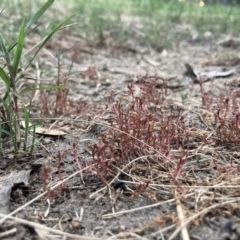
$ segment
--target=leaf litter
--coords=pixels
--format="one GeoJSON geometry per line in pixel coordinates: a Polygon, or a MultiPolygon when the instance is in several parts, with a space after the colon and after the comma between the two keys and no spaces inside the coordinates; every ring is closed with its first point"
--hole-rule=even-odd
{"type": "MultiPolygon", "coordinates": [[[[2,223],[1,234],[5,234],[4,239],[11,239],[18,234],[25,239],[48,239],[62,237],[73,239],[232,239],[238,239],[240,230],[238,226],[240,218],[239,205],[239,110],[238,99],[239,75],[234,66],[222,66],[203,65],[210,56],[224,47],[211,42],[196,43],[184,42],[163,54],[149,47],[141,46],[141,50],[129,51],[128,46],[118,47],[111,43],[103,47],[93,46],[88,42],[60,33],[53,43],[46,46],[46,50],[37,59],[40,68],[45,69],[45,73],[40,77],[51,84],[57,78],[68,86],[67,91],[60,90],[57,94],[51,91],[40,92],[34,104],[31,121],[39,121],[45,129],[49,129],[53,124],[55,129],[64,129],[65,136],[54,135],[39,136],[36,151],[32,157],[25,157],[23,153],[13,157],[15,161],[1,167],[1,176],[9,174],[14,167],[19,175],[24,167],[30,176],[27,190],[23,194],[21,184],[11,189],[10,206],[8,212],[1,210],[2,223]],[[76,46],[63,55],[61,63],[57,68],[56,47],[60,53],[72,46],[76,46]],[[198,75],[194,66],[203,68],[206,75],[198,75]],[[187,63],[188,74],[184,73],[185,68],[187,63]],[[11,221],[20,227],[14,228],[11,221]],[[22,191],[22,201],[18,200],[22,191]],[[212,66],[216,71],[212,75],[212,66]],[[193,81],[197,76],[198,82],[193,81]]],[[[23,84],[33,86],[33,82],[29,77],[23,84]]],[[[3,158],[8,159],[11,154],[6,149],[3,158]]],[[[33,68],[27,74],[34,76],[35,72],[33,68]]],[[[26,47],[31,48],[31,41],[26,47]]]]}

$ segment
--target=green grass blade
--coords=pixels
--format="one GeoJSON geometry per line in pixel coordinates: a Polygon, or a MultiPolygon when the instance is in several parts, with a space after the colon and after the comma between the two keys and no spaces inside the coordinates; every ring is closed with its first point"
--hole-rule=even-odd
{"type": "MultiPolygon", "coordinates": [[[[11,106],[8,101],[8,99],[4,100],[6,101],[2,101],[2,103],[6,112],[6,119],[7,117],[6,121],[8,129],[8,135],[10,135],[12,139],[12,143],[13,143],[15,150],[16,148],[16,135],[14,131],[13,130],[14,118],[14,114],[11,106]]],[[[3,128],[2,131],[4,132],[3,128]]]]}
{"type": "Polygon", "coordinates": [[[0,77],[5,84],[6,88],[5,94],[3,98],[3,101],[5,101],[9,95],[10,91],[10,87],[11,85],[9,77],[8,77],[3,68],[0,67],[0,77]]]}
{"type": "Polygon", "coordinates": [[[2,149],[3,136],[3,132],[2,129],[3,131],[2,126],[2,121],[0,121],[0,154],[1,156],[3,152],[2,149]]]}
{"type": "Polygon", "coordinates": [[[1,130],[3,134],[4,133],[6,135],[10,136],[11,138],[12,134],[10,132],[3,129],[1,130]]]}
{"type": "Polygon", "coordinates": [[[6,112],[5,116],[6,114],[6,119],[4,119],[8,121],[7,124],[9,125],[9,129],[10,129],[12,125],[11,121],[12,121],[13,110],[12,110],[10,102],[8,98],[6,100],[2,99],[4,100],[0,102],[3,104],[4,110],[6,112]]]}
{"type": "Polygon", "coordinates": [[[3,68],[0,67],[0,77],[4,82],[6,86],[7,90],[8,91],[10,87],[10,80],[5,72],[3,68]]]}
{"type": "Polygon", "coordinates": [[[44,13],[52,4],[55,1],[53,0],[48,0],[41,8],[37,10],[37,11],[32,17],[27,24],[25,28],[25,31],[40,18],[44,13]]]}
{"type": "Polygon", "coordinates": [[[25,34],[24,27],[25,29],[25,17],[22,22],[22,23],[19,34],[17,46],[16,52],[14,58],[13,68],[14,72],[14,76],[16,76],[18,69],[19,64],[21,59],[23,47],[24,46],[25,34]]]}
{"type": "Polygon", "coordinates": [[[9,66],[11,64],[10,57],[6,47],[3,40],[1,33],[0,34],[0,43],[1,51],[3,54],[3,56],[9,66]]]}
{"type": "MultiPolygon", "coordinates": [[[[44,21],[40,23],[32,29],[26,33],[25,31],[25,38],[27,36],[32,32],[33,32],[40,26],[47,22],[49,20],[45,20],[47,21],[44,21]]],[[[8,47],[7,49],[9,53],[10,52],[11,52],[13,48],[17,45],[17,40],[14,40],[8,47]]],[[[1,50],[0,52],[0,57],[1,55],[1,50]]],[[[26,30],[26,27],[25,28],[26,30]]]]}
{"type": "MultiPolygon", "coordinates": [[[[25,34],[27,30],[27,29],[39,19],[44,13],[52,4],[55,1],[53,0],[48,0],[40,9],[39,8],[35,14],[34,14],[26,25],[24,31],[25,29],[25,34]]],[[[15,47],[17,43],[16,44],[16,40],[14,40],[9,46],[7,49],[9,52],[15,47]]],[[[41,22],[37,27],[34,28],[34,29],[38,27],[38,26],[42,24],[41,22]]]]}
{"type": "Polygon", "coordinates": [[[74,13],[74,14],[67,18],[63,21],[56,27],[52,30],[52,31],[44,40],[36,52],[33,57],[30,61],[27,67],[26,68],[26,69],[30,66],[32,62],[35,58],[36,56],[46,43],[59,29],[65,25],[68,21],[74,17],[77,13],[74,13]]]}
{"type": "Polygon", "coordinates": [[[17,134],[18,123],[17,120],[16,115],[13,115],[13,123],[14,135],[12,137],[14,145],[14,148],[17,153],[18,149],[18,145],[20,143],[18,142],[19,140],[17,134]]]}
{"type": "Polygon", "coordinates": [[[36,131],[36,126],[34,123],[33,128],[33,134],[31,148],[29,154],[32,155],[34,150],[35,145],[36,131]]]}
{"type": "Polygon", "coordinates": [[[25,129],[24,144],[24,151],[26,151],[27,143],[28,136],[29,126],[29,113],[26,107],[24,105],[24,119],[25,129]]]}

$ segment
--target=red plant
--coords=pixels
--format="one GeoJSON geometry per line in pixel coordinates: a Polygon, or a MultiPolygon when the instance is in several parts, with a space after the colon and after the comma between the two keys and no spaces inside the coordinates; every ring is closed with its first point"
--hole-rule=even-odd
{"type": "Polygon", "coordinates": [[[218,105],[218,109],[216,114],[215,115],[215,119],[216,133],[217,137],[220,142],[235,142],[239,140],[240,132],[240,118],[239,105],[237,102],[236,97],[234,93],[231,93],[229,97],[225,98],[221,97],[218,105]]]}
{"type": "Polygon", "coordinates": [[[85,184],[82,173],[82,171],[81,171],[83,167],[79,159],[77,152],[77,144],[75,143],[73,143],[73,156],[74,160],[77,164],[78,167],[80,171],[78,172],[80,172],[80,176],[83,183],[84,184],[85,184]]]}
{"type": "MultiPolygon", "coordinates": [[[[110,93],[110,99],[112,103],[107,110],[112,114],[111,125],[106,131],[101,134],[98,144],[91,146],[92,156],[94,162],[99,176],[103,182],[107,182],[107,177],[112,174],[111,164],[121,166],[138,157],[151,154],[156,161],[166,164],[171,160],[176,163],[176,158],[172,156],[172,149],[177,149],[182,148],[187,152],[190,137],[184,122],[184,112],[182,108],[176,106],[167,100],[167,91],[164,90],[164,86],[160,90],[156,88],[158,78],[149,78],[145,77],[140,79],[143,84],[137,93],[133,84],[128,85],[128,90],[125,95],[120,98],[115,97],[113,92],[110,93]]],[[[182,159],[177,165],[176,173],[174,177],[176,181],[181,173],[185,161],[182,159]]]]}
{"type": "MultiPolygon", "coordinates": [[[[48,163],[44,163],[42,166],[41,172],[40,174],[43,185],[43,192],[47,192],[46,197],[48,198],[52,198],[58,196],[59,196],[59,194],[65,190],[63,184],[60,185],[58,189],[60,190],[53,190],[48,187],[48,183],[51,179],[53,176],[52,172],[52,168],[50,164],[48,163]]],[[[62,177],[61,173],[62,169],[61,164],[62,166],[62,155],[59,151],[58,153],[57,158],[58,179],[61,181],[62,181],[62,177]]]]}

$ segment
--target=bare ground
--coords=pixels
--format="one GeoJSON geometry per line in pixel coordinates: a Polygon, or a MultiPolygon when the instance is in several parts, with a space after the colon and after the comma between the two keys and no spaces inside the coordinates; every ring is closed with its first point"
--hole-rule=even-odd
{"type": "MultiPolygon", "coordinates": [[[[0,167],[1,176],[9,175],[11,171],[31,170],[28,185],[17,184],[12,187],[9,212],[16,211],[14,215],[17,219],[6,220],[0,227],[1,234],[6,234],[0,239],[197,239],[240,239],[239,178],[239,162],[238,135],[234,142],[220,141],[216,131],[216,116],[218,109],[219,96],[231,98],[233,91],[237,92],[239,85],[239,75],[237,71],[230,76],[222,78],[214,78],[203,83],[205,95],[201,90],[199,83],[190,74],[186,74],[185,62],[189,64],[198,72],[225,71],[237,66],[236,62],[232,63],[228,58],[219,63],[215,55],[227,49],[217,44],[217,39],[210,37],[203,41],[183,41],[177,44],[170,50],[157,51],[148,46],[141,46],[133,41],[119,47],[108,41],[99,45],[69,35],[67,31],[58,35],[46,48],[39,57],[36,65],[27,74],[30,78],[34,76],[39,68],[42,72],[41,79],[45,79],[45,83],[55,84],[58,75],[61,82],[68,85],[68,92],[62,93],[61,98],[63,102],[56,105],[56,96],[54,92],[38,94],[32,110],[33,121],[40,117],[44,118],[41,122],[46,129],[50,127],[65,131],[66,135],[59,137],[46,134],[38,135],[37,139],[39,143],[32,157],[22,152],[17,157],[6,146],[0,167]],[[162,163],[156,156],[147,157],[138,153],[138,157],[125,159],[121,164],[110,163],[108,173],[92,164],[92,148],[101,142],[100,137],[109,127],[108,119],[112,114],[105,105],[110,106],[113,102],[109,101],[109,92],[114,89],[114,97],[119,98],[126,90],[127,84],[134,83],[136,93],[141,97],[141,87],[146,79],[156,79],[156,75],[158,80],[156,87],[158,91],[168,91],[164,96],[173,112],[181,111],[181,115],[189,128],[189,135],[185,143],[186,148],[173,146],[162,163]],[[63,55],[59,66],[55,49],[62,51],[75,45],[77,46],[63,55]],[[62,108],[66,94],[71,101],[67,103],[67,109],[62,108]]],[[[38,40],[37,36],[26,43],[29,50],[38,40]]],[[[32,86],[36,82],[26,78],[23,87],[32,86]]],[[[227,51],[240,51],[237,47],[229,47],[227,51]]]]}

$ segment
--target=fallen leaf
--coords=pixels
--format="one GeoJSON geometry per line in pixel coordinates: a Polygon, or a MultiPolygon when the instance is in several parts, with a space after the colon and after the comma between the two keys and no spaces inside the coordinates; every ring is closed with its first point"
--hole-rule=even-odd
{"type": "MultiPolygon", "coordinates": [[[[62,136],[66,135],[66,132],[62,131],[58,129],[49,129],[41,127],[36,127],[35,132],[36,133],[41,135],[54,136],[62,136]]],[[[24,129],[25,127],[25,123],[23,120],[21,123],[23,127],[24,129]]],[[[33,129],[29,130],[32,132],[33,132],[33,129]]],[[[32,126],[32,124],[29,124],[29,126],[32,126]]]]}
{"type": "Polygon", "coordinates": [[[66,135],[66,133],[60,130],[56,129],[48,129],[40,127],[41,128],[37,128],[35,132],[38,134],[42,135],[53,136],[62,136],[66,135]]]}
{"type": "Polygon", "coordinates": [[[195,82],[200,82],[198,81],[203,80],[205,81],[210,80],[214,78],[221,77],[226,77],[231,75],[235,73],[236,71],[236,69],[234,68],[228,71],[218,71],[202,72],[194,70],[194,69],[190,64],[186,63],[185,65],[186,69],[185,75],[186,75],[192,78],[195,82]]]}
{"type": "Polygon", "coordinates": [[[143,56],[143,59],[148,63],[153,66],[157,67],[160,66],[160,63],[155,61],[149,57],[145,56],[143,56]]]}

